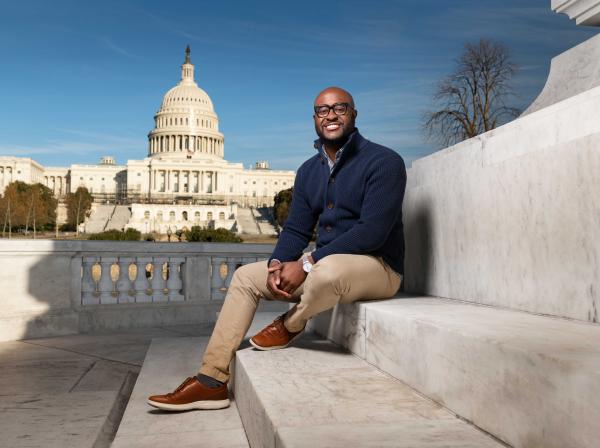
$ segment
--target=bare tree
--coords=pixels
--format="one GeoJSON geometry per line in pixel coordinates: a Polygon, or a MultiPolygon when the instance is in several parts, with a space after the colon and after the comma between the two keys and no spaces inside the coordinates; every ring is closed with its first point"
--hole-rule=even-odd
{"type": "Polygon", "coordinates": [[[467,43],[457,63],[456,71],[441,80],[434,94],[434,110],[426,112],[423,119],[423,128],[428,140],[447,146],[486,132],[515,117],[521,112],[517,108],[506,106],[506,101],[516,95],[510,87],[510,80],[517,70],[517,66],[511,62],[509,50],[502,43],[482,39],[477,43],[467,43]]]}

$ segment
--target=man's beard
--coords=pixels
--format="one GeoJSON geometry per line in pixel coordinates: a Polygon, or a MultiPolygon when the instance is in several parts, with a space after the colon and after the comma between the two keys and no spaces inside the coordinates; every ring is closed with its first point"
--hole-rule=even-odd
{"type": "Polygon", "coordinates": [[[343,146],[347,141],[350,135],[351,135],[355,128],[354,126],[346,132],[343,133],[339,138],[335,139],[329,139],[325,137],[320,126],[315,126],[316,132],[320,139],[322,144],[329,146],[343,146]]]}

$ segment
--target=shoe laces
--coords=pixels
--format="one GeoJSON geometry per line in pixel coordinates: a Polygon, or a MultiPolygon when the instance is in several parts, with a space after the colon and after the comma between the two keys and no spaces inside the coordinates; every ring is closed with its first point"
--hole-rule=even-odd
{"type": "Polygon", "coordinates": [[[266,331],[270,333],[274,333],[279,334],[283,332],[287,332],[287,329],[285,328],[284,321],[285,317],[287,313],[285,313],[275,319],[272,323],[267,326],[266,331]]]}
{"type": "Polygon", "coordinates": [[[172,392],[167,394],[167,395],[172,396],[179,392],[187,386],[193,378],[194,377],[188,377],[172,392]]]}

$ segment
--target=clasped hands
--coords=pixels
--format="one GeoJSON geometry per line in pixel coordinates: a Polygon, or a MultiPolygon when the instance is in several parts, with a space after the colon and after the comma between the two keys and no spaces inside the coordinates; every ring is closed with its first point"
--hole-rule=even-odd
{"type": "MultiPolygon", "coordinates": [[[[270,292],[277,298],[291,300],[293,292],[305,281],[307,275],[302,266],[302,259],[296,261],[280,262],[274,259],[268,268],[267,287],[270,292]]],[[[309,255],[309,260],[313,263],[312,257],[309,255]]]]}

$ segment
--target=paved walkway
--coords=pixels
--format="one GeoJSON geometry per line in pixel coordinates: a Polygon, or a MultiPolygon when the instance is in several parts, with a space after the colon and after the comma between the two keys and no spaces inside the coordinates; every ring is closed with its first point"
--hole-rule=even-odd
{"type": "MultiPolygon", "coordinates": [[[[57,448],[75,447],[79,448],[92,447],[97,448],[110,446],[149,346],[153,338],[208,336],[212,329],[212,325],[182,325],[169,327],[157,327],[99,334],[85,334],[0,343],[0,448],[34,447],[57,448]]],[[[258,313],[249,334],[254,332],[272,320],[278,313],[258,313]]]]}

